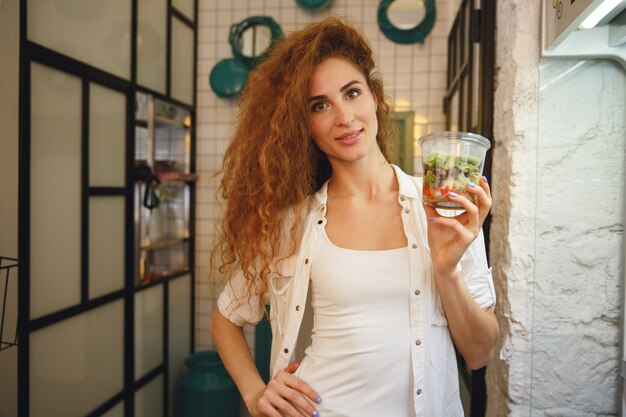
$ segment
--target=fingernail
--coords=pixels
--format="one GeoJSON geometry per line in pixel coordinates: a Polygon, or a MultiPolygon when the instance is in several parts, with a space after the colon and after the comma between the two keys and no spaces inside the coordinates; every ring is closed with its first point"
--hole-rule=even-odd
{"type": "MultiPolygon", "coordinates": [[[[318,395],[315,399],[317,403],[321,403],[322,401],[321,397],[318,395]]],[[[317,413],[316,411],[315,413],[317,413]]]]}
{"type": "Polygon", "coordinates": [[[313,417],[319,417],[319,413],[316,411],[315,411],[312,413],[313,417]]]}
{"type": "Polygon", "coordinates": [[[472,183],[474,182],[470,182],[469,181],[468,186],[472,188],[476,187],[476,184],[472,183]]]}
{"type": "Polygon", "coordinates": [[[458,194],[454,192],[450,192],[449,195],[449,196],[454,198],[458,197],[458,194]]]}
{"type": "Polygon", "coordinates": [[[484,176],[481,178],[485,181],[484,182],[488,184],[488,180],[487,180],[486,176],[484,176]]]}

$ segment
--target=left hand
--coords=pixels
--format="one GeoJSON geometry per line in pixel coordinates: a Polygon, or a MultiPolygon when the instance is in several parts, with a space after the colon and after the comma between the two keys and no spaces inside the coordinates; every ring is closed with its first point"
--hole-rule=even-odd
{"type": "Polygon", "coordinates": [[[463,255],[473,241],[478,235],[485,219],[492,205],[492,200],[489,185],[483,176],[479,184],[472,187],[468,185],[466,189],[469,193],[476,195],[478,200],[476,205],[466,198],[460,195],[453,194],[449,196],[449,200],[460,204],[465,211],[454,217],[445,217],[440,215],[435,208],[424,204],[424,208],[428,221],[428,241],[434,268],[438,273],[452,273],[463,255]]]}

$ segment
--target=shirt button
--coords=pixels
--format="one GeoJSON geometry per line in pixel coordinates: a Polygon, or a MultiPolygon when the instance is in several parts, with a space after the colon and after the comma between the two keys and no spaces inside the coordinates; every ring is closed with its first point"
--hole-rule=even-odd
{"type": "Polygon", "coordinates": [[[321,225],[323,222],[323,220],[318,220],[318,222],[317,223],[321,225]]]}
{"type": "Polygon", "coordinates": [[[408,213],[406,214],[410,213],[410,210],[409,209],[405,209],[405,213],[408,213]]]}
{"type": "Polygon", "coordinates": [[[420,341],[419,339],[415,341],[416,346],[420,346],[421,344],[421,339],[420,341]]]}
{"type": "Polygon", "coordinates": [[[410,246],[414,249],[416,249],[418,247],[417,244],[414,243],[410,246]]]}
{"type": "Polygon", "coordinates": [[[300,306],[298,305],[295,307],[296,311],[300,311],[300,306]]]}
{"type": "Polygon", "coordinates": [[[305,260],[305,264],[308,264],[309,263],[309,259],[307,257],[305,260]]]}
{"type": "Polygon", "coordinates": [[[290,351],[286,348],[284,348],[284,353],[288,353],[290,351]]]}
{"type": "Polygon", "coordinates": [[[419,296],[420,294],[420,290],[418,289],[419,290],[415,290],[415,292],[414,292],[416,296],[419,296]]]}
{"type": "Polygon", "coordinates": [[[405,201],[405,197],[403,196],[401,196],[400,199],[400,201],[405,201]]]}
{"type": "Polygon", "coordinates": [[[417,395],[421,395],[422,391],[421,389],[417,389],[416,393],[417,395]]]}

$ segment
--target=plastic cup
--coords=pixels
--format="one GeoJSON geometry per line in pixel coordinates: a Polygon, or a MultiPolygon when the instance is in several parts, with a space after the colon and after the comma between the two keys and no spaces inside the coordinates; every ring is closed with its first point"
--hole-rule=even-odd
{"type": "Polygon", "coordinates": [[[420,138],[419,142],[422,148],[423,174],[423,199],[425,203],[435,208],[448,209],[462,209],[463,207],[457,203],[449,201],[449,193],[453,192],[459,195],[463,195],[475,204],[477,203],[477,197],[467,191],[467,185],[471,182],[478,185],[483,172],[485,158],[487,150],[491,147],[489,140],[474,133],[445,131],[433,133],[420,138]]]}

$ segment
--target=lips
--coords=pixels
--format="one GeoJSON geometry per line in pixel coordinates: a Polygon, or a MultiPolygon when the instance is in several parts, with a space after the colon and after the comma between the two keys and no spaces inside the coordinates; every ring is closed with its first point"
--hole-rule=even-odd
{"type": "Polygon", "coordinates": [[[364,129],[359,129],[361,130],[355,130],[348,132],[345,133],[335,139],[337,141],[343,144],[348,145],[358,142],[362,136],[364,129]]]}

